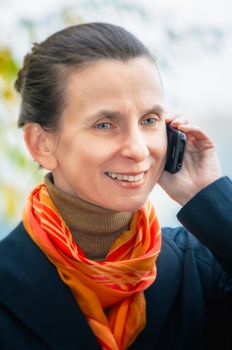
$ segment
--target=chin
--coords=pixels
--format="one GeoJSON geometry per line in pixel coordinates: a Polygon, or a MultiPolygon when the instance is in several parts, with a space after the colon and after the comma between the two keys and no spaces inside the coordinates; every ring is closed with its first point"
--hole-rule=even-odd
{"type": "Polygon", "coordinates": [[[135,212],[141,208],[145,203],[147,199],[143,199],[145,200],[138,200],[130,201],[126,203],[126,200],[122,203],[115,204],[111,209],[112,209],[119,212],[135,212]]]}

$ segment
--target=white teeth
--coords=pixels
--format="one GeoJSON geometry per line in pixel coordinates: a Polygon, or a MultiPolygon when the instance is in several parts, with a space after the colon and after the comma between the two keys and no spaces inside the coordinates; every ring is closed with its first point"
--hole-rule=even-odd
{"type": "Polygon", "coordinates": [[[122,180],[124,181],[133,182],[137,182],[143,179],[144,175],[144,173],[139,174],[135,176],[129,175],[119,174],[108,172],[107,175],[112,178],[115,179],[122,181],[122,180]]]}

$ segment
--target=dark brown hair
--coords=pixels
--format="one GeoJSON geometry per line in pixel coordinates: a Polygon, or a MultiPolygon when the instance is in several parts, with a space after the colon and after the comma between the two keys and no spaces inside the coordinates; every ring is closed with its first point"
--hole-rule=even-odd
{"type": "Polygon", "coordinates": [[[46,130],[54,131],[58,129],[60,117],[65,105],[65,83],[69,75],[73,70],[101,59],[118,59],[124,61],[141,56],[145,56],[155,62],[154,58],[145,46],[133,35],[126,30],[119,26],[105,23],[87,23],[69,27],[52,35],[40,44],[34,44],[31,52],[25,56],[23,66],[18,74],[18,78],[15,83],[15,88],[20,93],[22,98],[20,115],[18,121],[18,126],[21,127],[30,122],[39,124],[46,130]]]}

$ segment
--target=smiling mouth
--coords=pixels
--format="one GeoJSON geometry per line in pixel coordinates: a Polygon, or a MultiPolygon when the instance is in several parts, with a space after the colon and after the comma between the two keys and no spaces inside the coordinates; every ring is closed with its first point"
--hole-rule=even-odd
{"type": "Polygon", "coordinates": [[[135,175],[129,175],[116,173],[110,172],[106,172],[105,174],[109,177],[113,179],[115,179],[121,181],[134,182],[138,182],[142,180],[144,178],[145,172],[140,173],[135,175]]]}

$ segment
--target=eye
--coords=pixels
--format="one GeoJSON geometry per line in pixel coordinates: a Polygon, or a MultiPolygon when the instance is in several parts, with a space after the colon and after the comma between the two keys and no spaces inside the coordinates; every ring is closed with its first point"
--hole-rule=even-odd
{"type": "Polygon", "coordinates": [[[95,128],[98,129],[103,130],[107,130],[111,128],[111,124],[107,122],[101,122],[103,123],[99,123],[95,125],[95,128]]]}
{"type": "Polygon", "coordinates": [[[150,125],[154,125],[157,121],[157,119],[152,117],[150,117],[145,119],[142,121],[143,126],[144,125],[148,125],[149,126],[150,125]]]}

